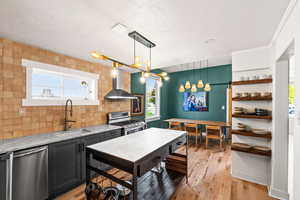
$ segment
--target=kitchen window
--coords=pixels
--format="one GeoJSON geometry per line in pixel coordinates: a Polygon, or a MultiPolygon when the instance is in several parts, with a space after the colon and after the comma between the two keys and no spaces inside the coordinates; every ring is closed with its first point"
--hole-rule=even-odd
{"type": "Polygon", "coordinates": [[[160,88],[158,83],[159,81],[159,79],[155,77],[150,77],[146,79],[146,121],[150,121],[159,120],[160,118],[160,88]]]}
{"type": "Polygon", "coordinates": [[[98,83],[99,75],[91,73],[81,71],[48,64],[28,60],[22,59],[22,66],[26,67],[26,99],[23,99],[22,106],[47,106],[64,105],[67,99],[72,99],[74,105],[99,105],[98,94],[98,83]]]}

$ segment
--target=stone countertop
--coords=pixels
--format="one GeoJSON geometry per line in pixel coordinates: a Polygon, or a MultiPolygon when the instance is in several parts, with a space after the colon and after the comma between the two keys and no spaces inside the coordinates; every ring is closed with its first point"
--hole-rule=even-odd
{"type": "Polygon", "coordinates": [[[164,146],[182,136],[186,135],[186,131],[180,131],[167,129],[155,128],[150,128],[138,132],[106,141],[92,145],[88,146],[87,148],[111,155],[115,157],[123,159],[134,163],[163,146],[164,146]]]}
{"type": "Polygon", "coordinates": [[[104,124],[106,125],[99,125],[87,127],[79,129],[74,129],[67,131],[61,131],[49,133],[35,135],[9,139],[0,140],[0,154],[31,148],[49,144],[77,138],[82,137],[89,136],[94,134],[103,133],[109,131],[121,129],[122,128],[118,126],[108,125],[104,124]],[[85,131],[88,130],[89,132],[85,131]]]}

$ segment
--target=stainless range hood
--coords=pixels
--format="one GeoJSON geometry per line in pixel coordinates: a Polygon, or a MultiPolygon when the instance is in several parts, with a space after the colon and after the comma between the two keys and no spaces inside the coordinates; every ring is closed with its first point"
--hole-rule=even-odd
{"type": "Polygon", "coordinates": [[[112,80],[112,83],[113,87],[111,91],[106,94],[104,98],[108,100],[117,100],[130,99],[134,99],[138,98],[133,95],[122,89],[121,90],[122,78],[122,74],[119,70],[115,79],[114,77],[112,80]]]}

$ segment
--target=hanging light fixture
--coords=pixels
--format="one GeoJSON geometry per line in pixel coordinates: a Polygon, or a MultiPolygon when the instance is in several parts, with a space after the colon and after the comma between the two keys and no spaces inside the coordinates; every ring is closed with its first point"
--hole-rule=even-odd
{"type": "Polygon", "coordinates": [[[113,62],[112,64],[113,70],[112,68],[111,74],[113,78],[116,78],[118,74],[118,69],[117,68],[119,67],[119,63],[113,62]]]}
{"type": "Polygon", "coordinates": [[[208,60],[206,60],[207,76],[207,83],[205,84],[204,91],[208,92],[211,91],[211,87],[208,81],[208,60]]]}
{"type": "Polygon", "coordinates": [[[140,78],[140,81],[143,85],[146,81],[145,76],[144,77],[144,72],[142,72],[142,74],[140,78]]]}
{"type": "Polygon", "coordinates": [[[185,89],[190,89],[191,88],[191,84],[189,80],[187,80],[185,84],[185,89]]]}
{"type": "MultiPolygon", "coordinates": [[[[191,92],[197,92],[197,88],[195,83],[193,83],[191,88],[191,92]]],[[[195,74],[194,70],[195,66],[195,62],[193,62],[193,72],[192,70],[193,74],[193,79],[195,74]]],[[[193,80],[195,80],[194,78],[193,80]]]]}
{"type": "Polygon", "coordinates": [[[183,84],[181,84],[179,88],[179,92],[185,92],[185,89],[183,84]]]}
{"type": "Polygon", "coordinates": [[[200,61],[200,67],[199,71],[200,75],[200,80],[198,80],[197,87],[200,89],[204,87],[203,81],[202,81],[201,77],[201,73],[202,61],[200,61]]]}
{"type": "Polygon", "coordinates": [[[95,51],[91,52],[91,56],[95,59],[100,60],[107,60],[112,62],[112,68],[113,66],[112,73],[112,77],[116,78],[118,71],[117,67],[124,66],[135,69],[142,72],[142,76],[140,77],[140,81],[141,83],[145,83],[147,77],[153,76],[159,78],[160,82],[159,84],[162,85],[163,81],[166,81],[170,79],[167,73],[165,72],[157,73],[151,72],[151,48],[155,47],[156,45],[152,42],[142,35],[135,31],[132,32],[127,35],[132,38],[134,42],[134,49],[133,64],[127,64],[110,57],[106,56],[95,51]],[[142,63],[141,58],[140,56],[136,56],[136,41],[137,41],[147,47],[150,51],[150,59],[146,64],[146,70],[142,69],[142,63]]]}

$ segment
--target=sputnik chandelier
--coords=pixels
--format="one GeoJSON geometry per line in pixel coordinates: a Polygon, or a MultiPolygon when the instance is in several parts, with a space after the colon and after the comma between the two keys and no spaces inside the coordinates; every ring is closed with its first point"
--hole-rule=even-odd
{"type": "Polygon", "coordinates": [[[151,72],[151,58],[151,49],[156,46],[155,44],[146,38],[142,35],[135,31],[132,32],[127,35],[132,38],[134,42],[134,60],[133,64],[126,64],[124,63],[94,51],[91,54],[92,57],[99,60],[108,60],[112,62],[112,76],[114,79],[117,75],[118,68],[124,66],[142,71],[141,72],[140,82],[144,84],[145,83],[147,78],[152,77],[157,77],[159,81],[157,85],[161,86],[163,85],[163,81],[165,81],[169,80],[169,76],[166,72],[156,73],[151,72]],[[140,56],[136,56],[136,41],[137,41],[142,44],[148,48],[149,48],[149,59],[146,63],[146,65],[145,69],[143,69],[143,65],[141,61],[141,57],[140,56]]]}

